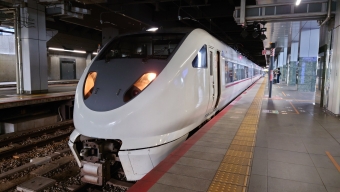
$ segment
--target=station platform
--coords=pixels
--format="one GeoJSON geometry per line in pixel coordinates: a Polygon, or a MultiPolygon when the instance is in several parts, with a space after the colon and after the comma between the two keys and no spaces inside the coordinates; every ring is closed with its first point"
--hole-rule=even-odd
{"type": "MultiPolygon", "coordinates": [[[[79,80],[55,80],[51,81],[48,81],[48,85],[63,84],[77,84],[79,80]]],[[[0,88],[14,87],[16,86],[16,82],[0,82],[0,88]]]]}
{"type": "Polygon", "coordinates": [[[179,192],[208,191],[221,192],[225,191],[274,192],[314,192],[340,192],[340,119],[324,112],[315,102],[315,93],[296,92],[296,87],[277,84],[273,85],[273,91],[272,98],[268,98],[267,80],[262,78],[237,98],[174,151],[150,172],[128,190],[130,192],[140,191],[165,192],[175,191],[179,192]]]}
{"type": "Polygon", "coordinates": [[[15,107],[27,105],[30,105],[42,103],[57,101],[73,99],[74,97],[77,84],[78,81],[60,81],[58,84],[58,80],[48,85],[48,93],[34,94],[30,94],[32,95],[26,94],[20,95],[16,94],[16,88],[14,87],[1,87],[2,84],[0,84],[0,109],[15,107]]]}

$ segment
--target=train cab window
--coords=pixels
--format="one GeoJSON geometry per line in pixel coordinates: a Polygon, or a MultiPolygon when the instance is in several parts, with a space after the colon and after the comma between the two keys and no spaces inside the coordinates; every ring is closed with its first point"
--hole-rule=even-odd
{"type": "Polygon", "coordinates": [[[146,34],[130,35],[119,37],[110,42],[110,44],[103,49],[99,54],[98,58],[95,60],[105,60],[109,61],[110,59],[123,58],[140,58],[153,59],[151,58],[158,59],[167,59],[173,52],[184,37],[186,33],[177,33],[151,34],[146,34]]]}
{"type": "Polygon", "coordinates": [[[207,68],[207,47],[205,44],[199,51],[198,53],[192,62],[192,66],[195,68],[207,68]]]}

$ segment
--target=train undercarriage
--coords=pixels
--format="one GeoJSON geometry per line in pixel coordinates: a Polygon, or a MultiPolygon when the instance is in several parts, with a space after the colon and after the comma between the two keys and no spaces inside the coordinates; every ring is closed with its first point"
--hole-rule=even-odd
{"type": "Polygon", "coordinates": [[[121,140],[98,139],[84,136],[80,135],[73,143],[69,140],[69,144],[73,153],[75,157],[78,157],[77,162],[79,167],[81,167],[81,182],[88,183],[100,186],[105,185],[109,181],[113,179],[120,181],[127,181],[118,155],[119,150],[122,144],[121,140]]]}

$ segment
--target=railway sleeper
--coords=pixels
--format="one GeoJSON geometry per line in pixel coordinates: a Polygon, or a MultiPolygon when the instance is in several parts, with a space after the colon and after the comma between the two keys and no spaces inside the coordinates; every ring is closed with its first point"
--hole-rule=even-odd
{"type": "Polygon", "coordinates": [[[111,179],[105,183],[108,185],[119,189],[122,191],[125,191],[134,185],[132,184],[134,183],[123,181],[122,181],[115,179],[111,179]]]}
{"type": "Polygon", "coordinates": [[[23,165],[10,170],[0,174],[0,179],[6,178],[11,176],[15,174],[30,168],[31,167],[42,165],[50,162],[50,160],[58,157],[61,155],[70,151],[71,150],[67,148],[56,152],[55,152],[48,156],[44,157],[42,157],[31,159],[30,163],[27,163],[23,165]]]}

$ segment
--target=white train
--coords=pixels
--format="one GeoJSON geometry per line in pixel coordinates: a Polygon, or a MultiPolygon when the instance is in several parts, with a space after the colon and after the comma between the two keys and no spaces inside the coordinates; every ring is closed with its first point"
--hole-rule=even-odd
{"type": "Polygon", "coordinates": [[[184,31],[146,32],[119,36],[106,45],[86,69],[80,80],[76,90],[74,109],[74,121],[75,129],[70,137],[69,144],[80,168],[81,166],[82,181],[94,184],[101,185],[111,178],[133,181],[139,180],[159,163],[172,151],[187,139],[188,133],[197,127],[220,110],[255,81],[261,77],[261,68],[232,49],[202,29],[184,31]]]}

